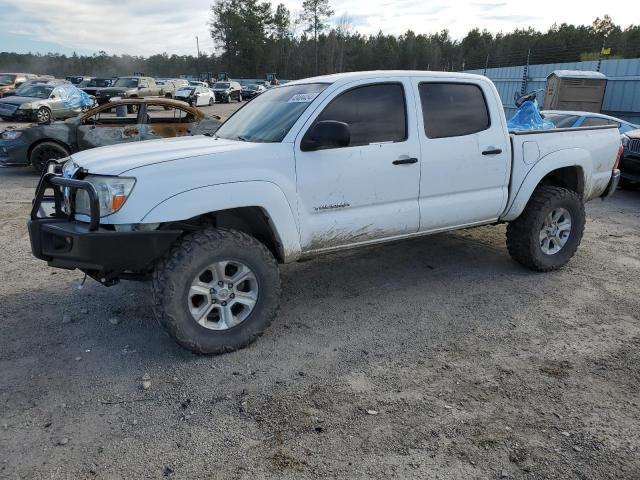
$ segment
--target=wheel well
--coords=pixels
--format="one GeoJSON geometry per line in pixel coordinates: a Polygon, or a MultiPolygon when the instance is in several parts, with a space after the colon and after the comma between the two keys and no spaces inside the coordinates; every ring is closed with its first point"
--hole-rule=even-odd
{"type": "Polygon", "coordinates": [[[213,212],[191,219],[186,223],[194,224],[198,227],[210,226],[238,230],[254,237],[265,245],[279,262],[283,262],[282,248],[269,217],[267,213],[260,207],[241,207],[213,212]]]}
{"type": "Polygon", "coordinates": [[[584,192],[584,177],[582,168],[578,166],[573,166],[569,167],[565,167],[554,170],[549,173],[540,181],[539,185],[544,185],[562,187],[574,191],[582,196],[584,192]]]}
{"type": "Polygon", "coordinates": [[[33,143],[28,149],[27,158],[30,165],[31,161],[31,155],[36,146],[46,142],[53,143],[57,144],[66,150],[70,153],[72,152],[71,147],[63,142],[55,139],[45,138],[33,143]]]}

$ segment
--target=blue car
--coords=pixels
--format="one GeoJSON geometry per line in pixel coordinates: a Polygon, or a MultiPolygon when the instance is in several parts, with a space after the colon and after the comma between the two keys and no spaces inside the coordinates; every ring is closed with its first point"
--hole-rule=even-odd
{"type": "Polygon", "coordinates": [[[593,126],[614,125],[616,124],[621,134],[640,128],[640,126],[614,117],[602,114],[589,112],[549,110],[545,110],[540,113],[545,119],[550,121],[554,124],[556,128],[569,128],[593,126]]]}

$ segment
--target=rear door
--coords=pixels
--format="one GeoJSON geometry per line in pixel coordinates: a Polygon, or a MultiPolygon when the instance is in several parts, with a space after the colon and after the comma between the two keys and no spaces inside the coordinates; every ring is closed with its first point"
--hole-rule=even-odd
{"type": "Polygon", "coordinates": [[[420,231],[427,231],[486,222],[497,218],[506,204],[508,196],[508,182],[510,167],[510,150],[502,108],[496,100],[497,94],[484,82],[473,83],[468,81],[414,78],[414,91],[418,101],[418,135],[422,153],[420,188],[420,231]]]}
{"type": "Polygon", "coordinates": [[[140,128],[140,136],[141,140],[148,140],[162,138],[166,138],[189,135],[192,125],[196,120],[192,112],[180,108],[172,107],[167,109],[163,106],[151,102],[146,104],[142,117],[143,123],[140,128]]]}
{"type": "Polygon", "coordinates": [[[295,149],[301,237],[303,251],[320,250],[416,232],[418,227],[419,149],[414,109],[407,106],[414,104],[410,81],[403,78],[385,79],[378,82],[362,81],[343,86],[341,90],[322,103],[300,132],[296,140],[295,149]],[[348,123],[352,134],[349,146],[302,152],[300,142],[317,121],[332,120],[348,123]]]}

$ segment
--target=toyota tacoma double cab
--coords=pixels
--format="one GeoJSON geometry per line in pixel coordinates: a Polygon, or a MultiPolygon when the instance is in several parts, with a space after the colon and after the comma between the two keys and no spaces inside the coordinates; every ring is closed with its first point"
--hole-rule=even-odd
{"type": "Polygon", "coordinates": [[[325,253],[480,225],[507,223],[506,238],[509,253],[517,262],[535,271],[550,271],[564,266],[576,252],[585,228],[584,202],[613,193],[619,180],[620,136],[615,126],[508,132],[499,94],[489,79],[481,76],[444,72],[377,71],[338,74],[295,81],[266,91],[231,116],[214,134],[116,145],[79,152],[48,168],[37,188],[29,226],[33,254],[55,268],[78,269],[107,287],[121,280],[151,279],[154,310],[159,322],[179,344],[199,354],[216,354],[243,348],[261,334],[273,319],[280,303],[281,285],[278,264],[292,262],[325,253]]]}

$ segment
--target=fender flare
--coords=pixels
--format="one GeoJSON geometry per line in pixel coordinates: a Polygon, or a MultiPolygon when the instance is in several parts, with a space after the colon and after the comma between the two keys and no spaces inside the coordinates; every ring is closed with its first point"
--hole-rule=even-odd
{"type": "Polygon", "coordinates": [[[301,252],[299,233],[297,226],[297,222],[292,209],[283,191],[275,183],[264,181],[246,181],[203,186],[175,194],[158,203],[141,218],[140,223],[160,223],[185,220],[202,215],[222,210],[246,207],[257,207],[262,209],[267,217],[277,239],[280,245],[280,253],[285,263],[297,260],[300,256],[301,252]]]}
{"type": "Polygon", "coordinates": [[[544,177],[556,170],[567,167],[579,167],[582,172],[582,179],[585,193],[590,191],[591,187],[589,183],[592,161],[591,155],[587,150],[580,148],[569,148],[555,151],[541,158],[527,174],[519,186],[512,185],[512,189],[518,189],[500,217],[504,221],[510,221],[514,220],[522,213],[535,189],[544,177]]]}

